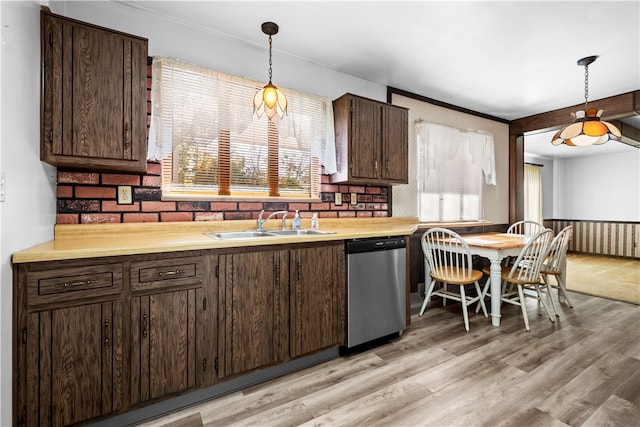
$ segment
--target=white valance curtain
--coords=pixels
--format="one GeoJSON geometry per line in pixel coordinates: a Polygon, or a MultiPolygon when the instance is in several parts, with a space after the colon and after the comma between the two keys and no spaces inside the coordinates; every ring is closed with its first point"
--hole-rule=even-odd
{"type": "Polygon", "coordinates": [[[455,157],[459,150],[465,150],[470,154],[473,163],[481,167],[487,184],[496,186],[495,156],[493,135],[484,131],[477,131],[465,130],[428,122],[418,121],[415,126],[419,152],[418,171],[424,171],[417,179],[422,180],[427,180],[430,171],[434,171],[455,157]]]}
{"type": "MultiPolygon", "coordinates": [[[[152,68],[152,89],[151,93],[152,111],[149,138],[148,159],[160,160],[171,154],[174,146],[180,143],[184,138],[199,139],[210,139],[217,136],[220,130],[243,132],[256,117],[253,113],[253,96],[264,84],[253,80],[229,75],[172,58],[154,57],[152,68]]],[[[335,141],[332,100],[290,89],[280,88],[288,100],[288,111],[283,119],[273,118],[280,136],[284,138],[294,136],[300,145],[310,146],[312,156],[318,157],[327,174],[336,173],[335,141]]]]}

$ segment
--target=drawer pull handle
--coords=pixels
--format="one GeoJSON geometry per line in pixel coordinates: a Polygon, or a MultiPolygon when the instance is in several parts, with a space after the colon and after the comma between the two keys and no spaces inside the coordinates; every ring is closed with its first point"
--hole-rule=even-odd
{"type": "Polygon", "coordinates": [[[171,270],[173,271],[159,272],[155,274],[159,277],[165,276],[169,276],[182,274],[186,271],[182,270],[171,270]]]}
{"type": "Polygon", "coordinates": [[[55,286],[58,288],[64,288],[81,286],[86,285],[93,285],[97,283],[97,281],[95,280],[85,280],[87,281],[68,282],[60,283],[55,286]]]}

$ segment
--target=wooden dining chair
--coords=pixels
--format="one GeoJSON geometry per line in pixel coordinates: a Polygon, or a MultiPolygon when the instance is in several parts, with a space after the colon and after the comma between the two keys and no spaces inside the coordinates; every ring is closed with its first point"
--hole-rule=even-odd
{"type": "Polygon", "coordinates": [[[551,243],[546,259],[542,265],[541,270],[541,274],[543,282],[550,296],[555,315],[558,316],[555,304],[549,288],[558,288],[558,299],[560,304],[560,294],[569,307],[574,308],[566,292],[566,284],[564,278],[564,273],[566,269],[566,257],[569,241],[572,235],[573,227],[568,225],[556,235],[551,243]],[[549,276],[554,276],[556,284],[551,283],[549,276]]]}
{"type": "Polygon", "coordinates": [[[443,298],[443,304],[448,299],[460,302],[462,307],[465,329],[468,334],[469,331],[468,307],[475,302],[480,303],[484,316],[488,316],[478,281],[482,276],[482,272],[472,268],[472,257],[469,247],[463,238],[454,231],[443,228],[433,228],[422,234],[421,243],[425,261],[425,284],[429,283],[419,315],[422,316],[432,296],[436,295],[443,298]],[[470,296],[466,294],[465,285],[475,285],[476,296],[470,296]],[[434,290],[436,282],[440,282],[442,287],[434,290]],[[457,292],[451,291],[449,285],[456,286],[457,292]]]}
{"type": "Polygon", "coordinates": [[[526,220],[521,220],[523,221],[518,221],[510,225],[507,230],[507,233],[512,234],[520,234],[529,236],[533,236],[546,228],[538,222],[526,220]]]}
{"type": "Polygon", "coordinates": [[[507,303],[520,306],[524,320],[526,331],[530,332],[529,321],[525,304],[525,297],[534,297],[541,302],[551,322],[555,322],[555,317],[552,316],[543,297],[540,287],[541,279],[540,273],[542,265],[546,258],[553,235],[552,229],[543,229],[532,238],[523,248],[514,262],[512,266],[503,266],[501,276],[503,285],[502,286],[501,301],[507,303]],[[526,289],[534,289],[537,295],[532,295],[523,291],[526,289]],[[509,283],[515,285],[515,289],[508,287],[509,283]]]}

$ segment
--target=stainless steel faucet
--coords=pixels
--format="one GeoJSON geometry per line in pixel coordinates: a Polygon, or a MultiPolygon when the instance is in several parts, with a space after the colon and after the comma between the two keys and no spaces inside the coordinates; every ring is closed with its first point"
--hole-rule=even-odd
{"type": "Polygon", "coordinates": [[[273,217],[279,214],[282,214],[282,230],[286,230],[286,217],[288,213],[288,211],[284,210],[280,211],[276,211],[269,214],[266,219],[262,219],[265,211],[261,209],[259,216],[257,220],[257,231],[261,232],[262,230],[263,232],[263,227],[266,222],[273,217]]]}

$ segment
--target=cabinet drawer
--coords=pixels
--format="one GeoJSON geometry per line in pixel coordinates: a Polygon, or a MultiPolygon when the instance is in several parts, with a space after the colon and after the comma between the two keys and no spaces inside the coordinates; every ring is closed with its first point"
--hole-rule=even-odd
{"type": "Polygon", "coordinates": [[[70,267],[52,270],[32,271],[27,274],[27,298],[29,304],[37,304],[66,301],[84,298],[90,298],[119,293],[122,289],[122,264],[107,264],[76,267],[70,267]]]}
{"type": "Polygon", "coordinates": [[[203,280],[203,259],[200,255],[195,257],[187,257],[163,259],[161,258],[153,260],[134,262],[131,265],[131,287],[132,291],[141,291],[175,286],[196,285],[201,285],[203,280]]]}

